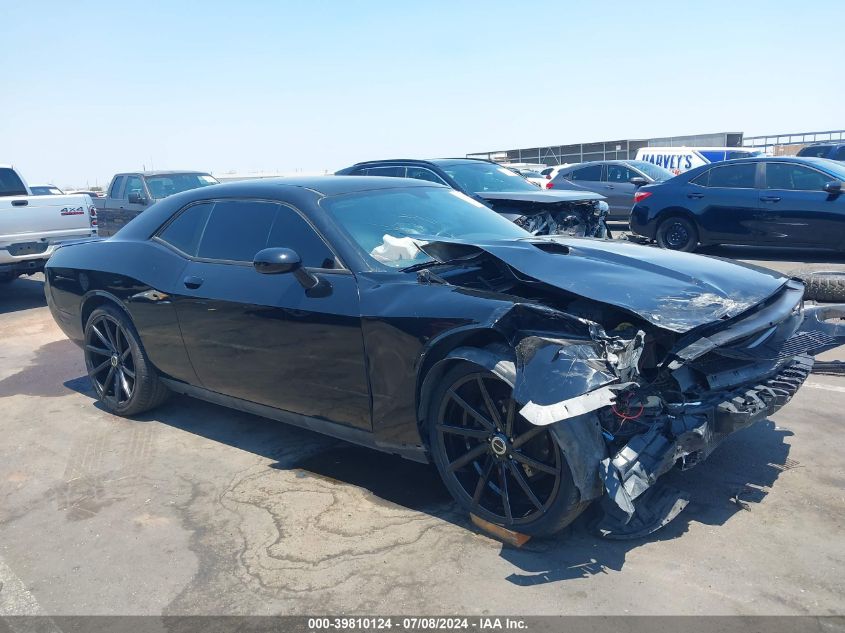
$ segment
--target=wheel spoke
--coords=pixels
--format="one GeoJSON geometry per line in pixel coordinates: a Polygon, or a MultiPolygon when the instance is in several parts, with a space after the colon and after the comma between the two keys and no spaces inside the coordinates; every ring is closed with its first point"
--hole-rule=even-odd
{"type": "Polygon", "coordinates": [[[530,487],[523,474],[520,467],[513,463],[513,461],[508,461],[508,465],[514,477],[514,478],[536,508],[541,511],[544,511],[544,507],[530,487]]]}
{"type": "Polygon", "coordinates": [[[558,470],[552,466],[546,464],[532,458],[518,451],[514,451],[513,454],[514,459],[536,470],[553,475],[558,475],[558,470]]]}
{"type": "Polygon", "coordinates": [[[127,345],[126,349],[120,354],[120,357],[121,361],[125,361],[129,356],[131,353],[131,348],[127,345]]]}
{"type": "Polygon", "coordinates": [[[134,370],[130,370],[128,367],[124,366],[122,368],[123,373],[130,378],[134,380],[135,378],[135,374],[134,370]]]}
{"type": "Polygon", "coordinates": [[[119,370],[115,371],[114,372],[113,387],[115,400],[119,403],[121,399],[119,395],[120,385],[120,374],[119,370]]]}
{"type": "Polygon", "coordinates": [[[515,412],[515,402],[512,397],[508,402],[507,413],[505,425],[505,433],[509,438],[512,437],[515,412]]]}
{"type": "MultiPolygon", "coordinates": [[[[115,351],[119,354],[122,352],[123,348],[121,344],[122,329],[117,325],[115,325],[115,351]]],[[[125,334],[124,337],[125,340],[125,334]]]]}
{"type": "Polygon", "coordinates": [[[495,430],[494,424],[489,420],[474,407],[468,403],[453,390],[449,389],[449,396],[462,408],[466,411],[482,425],[487,430],[491,432],[495,430]]]}
{"type": "Polygon", "coordinates": [[[474,492],[472,503],[472,508],[475,508],[479,503],[485,489],[494,464],[492,457],[488,457],[487,463],[480,476],[474,492]]]}
{"type": "Polygon", "coordinates": [[[502,430],[503,428],[502,421],[493,401],[486,387],[485,387],[483,378],[479,375],[477,378],[477,383],[487,409],[490,414],[497,429],[502,430]]]}
{"type": "MultiPolygon", "coordinates": [[[[115,339],[115,335],[112,330],[109,326],[109,322],[104,320],[103,322],[106,335],[108,338],[112,350],[117,350],[117,345],[115,339]]],[[[116,332],[116,325],[115,330],[116,332]]]]}
{"type": "MultiPolygon", "coordinates": [[[[108,373],[106,378],[102,384],[103,392],[103,396],[106,396],[108,388],[111,383],[112,378],[115,372],[114,366],[111,366],[108,373]]],[[[117,395],[115,392],[115,397],[117,395]]]]}
{"type": "Polygon", "coordinates": [[[110,365],[111,359],[109,358],[103,362],[95,368],[91,370],[90,375],[94,376],[100,373],[105,368],[110,365]]]}
{"type": "Polygon", "coordinates": [[[126,396],[126,399],[129,399],[131,396],[131,391],[123,371],[123,370],[119,368],[118,373],[120,385],[122,389],[126,396]]]}
{"type": "Polygon", "coordinates": [[[518,448],[526,443],[541,433],[547,430],[544,426],[535,426],[530,430],[520,435],[514,439],[513,446],[514,449],[518,448]]]}
{"type": "Polygon", "coordinates": [[[438,424],[437,429],[442,432],[457,435],[479,439],[486,439],[490,434],[487,430],[479,429],[473,429],[444,424],[438,424]]]}
{"type": "Polygon", "coordinates": [[[90,344],[85,346],[86,350],[101,356],[110,357],[111,355],[110,350],[104,348],[100,348],[90,344]]]}
{"type": "Polygon", "coordinates": [[[106,347],[109,351],[106,353],[109,354],[113,348],[110,342],[107,337],[102,334],[96,325],[92,325],[91,329],[106,347]]]}
{"type": "Polygon", "coordinates": [[[480,443],[462,456],[449,464],[448,468],[450,471],[454,471],[462,467],[476,459],[487,451],[489,447],[486,443],[480,443]]]}
{"type": "Polygon", "coordinates": [[[504,463],[499,463],[500,492],[505,512],[505,517],[510,524],[513,520],[509,496],[507,481],[507,470],[504,463]]]}

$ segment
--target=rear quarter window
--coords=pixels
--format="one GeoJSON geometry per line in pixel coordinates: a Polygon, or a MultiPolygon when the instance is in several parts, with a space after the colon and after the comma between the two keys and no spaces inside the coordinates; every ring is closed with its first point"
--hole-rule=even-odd
{"type": "Polygon", "coordinates": [[[17,174],[14,170],[7,168],[0,168],[0,196],[23,196],[27,195],[26,188],[17,174]]]}

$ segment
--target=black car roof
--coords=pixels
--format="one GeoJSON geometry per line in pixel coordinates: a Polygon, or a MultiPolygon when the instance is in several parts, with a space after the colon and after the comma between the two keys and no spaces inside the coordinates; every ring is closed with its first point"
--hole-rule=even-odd
{"type": "Polygon", "coordinates": [[[370,165],[386,165],[398,163],[407,164],[430,165],[448,165],[460,163],[485,163],[498,164],[490,161],[483,159],[461,157],[463,158],[445,158],[423,159],[411,159],[403,158],[385,159],[357,162],[352,167],[358,167],[370,165]]]}
{"type": "Polygon", "coordinates": [[[318,176],[314,177],[274,178],[233,181],[202,188],[194,191],[200,191],[205,194],[212,192],[244,194],[254,196],[266,196],[271,199],[278,193],[280,188],[295,187],[307,189],[323,196],[329,196],[371,190],[414,187],[441,187],[441,185],[427,181],[375,176],[318,176]]]}

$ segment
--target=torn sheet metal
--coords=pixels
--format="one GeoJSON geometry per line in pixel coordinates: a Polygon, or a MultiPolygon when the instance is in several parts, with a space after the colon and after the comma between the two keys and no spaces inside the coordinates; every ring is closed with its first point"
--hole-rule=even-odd
{"type": "Polygon", "coordinates": [[[548,425],[586,414],[601,408],[615,403],[618,391],[634,385],[634,383],[622,383],[599,388],[591,392],[549,405],[540,405],[530,400],[520,411],[521,415],[533,424],[540,426],[548,425]]]}

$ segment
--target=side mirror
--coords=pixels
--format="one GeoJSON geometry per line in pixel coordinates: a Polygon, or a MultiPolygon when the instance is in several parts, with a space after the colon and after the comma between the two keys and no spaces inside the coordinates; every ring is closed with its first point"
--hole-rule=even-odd
{"type": "Polygon", "coordinates": [[[293,273],[299,283],[307,290],[315,288],[320,282],[319,278],[303,268],[301,259],[296,251],[286,248],[268,248],[260,251],[254,256],[253,266],[261,274],[276,274],[293,273]]]}
{"type": "Polygon", "coordinates": [[[147,202],[144,196],[138,191],[131,191],[128,195],[128,199],[129,203],[136,204],[140,204],[145,205],[147,202]]]}
{"type": "Polygon", "coordinates": [[[648,184],[648,180],[646,178],[642,177],[632,177],[629,181],[629,182],[637,187],[643,186],[647,184],[648,184]]]}
{"type": "Polygon", "coordinates": [[[285,248],[268,248],[260,251],[255,255],[253,263],[255,269],[259,272],[265,274],[277,274],[293,272],[302,267],[301,258],[295,251],[285,248]]]}
{"type": "Polygon", "coordinates": [[[833,195],[837,195],[842,193],[842,186],[843,186],[841,181],[833,181],[827,182],[824,186],[824,191],[828,193],[833,195]]]}

